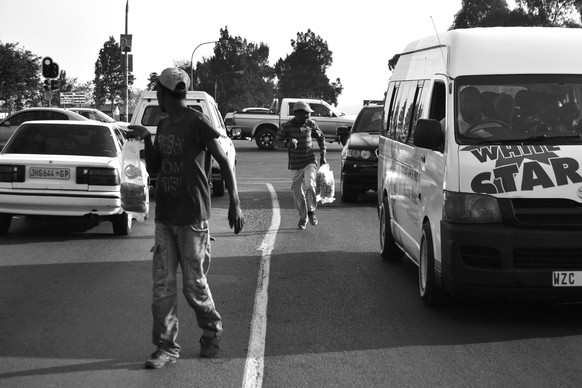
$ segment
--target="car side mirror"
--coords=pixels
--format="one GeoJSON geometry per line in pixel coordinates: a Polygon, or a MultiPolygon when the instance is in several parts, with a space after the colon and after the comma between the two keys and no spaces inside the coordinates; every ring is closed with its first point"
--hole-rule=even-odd
{"type": "Polygon", "coordinates": [[[413,137],[413,144],[416,146],[433,150],[441,150],[443,145],[443,132],[441,124],[439,121],[432,119],[419,119],[416,124],[413,137]]]}

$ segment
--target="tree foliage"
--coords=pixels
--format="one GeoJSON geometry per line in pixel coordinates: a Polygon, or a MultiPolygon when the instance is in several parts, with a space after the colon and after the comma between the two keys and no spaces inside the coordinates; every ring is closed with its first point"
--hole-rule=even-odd
{"type": "MultiPolygon", "coordinates": [[[[109,102],[113,105],[116,100],[121,99],[124,95],[124,81],[125,75],[122,66],[122,58],[120,46],[115,40],[113,36],[110,36],[109,40],[105,42],[103,48],[100,49],[98,58],[95,64],[95,72],[93,96],[96,105],[99,106],[109,102]]],[[[128,76],[128,85],[133,85],[134,77],[131,73],[128,76]]]]}
{"type": "Polygon", "coordinates": [[[9,113],[14,110],[18,110],[36,103],[40,102],[41,98],[40,61],[40,57],[27,50],[18,46],[18,43],[5,43],[0,42],[0,100],[4,102],[6,111],[9,113]]]}
{"type": "Polygon", "coordinates": [[[326,42],[309,29],[306,33],[297,32],[297,39],[290,41],[294,51],[284,59],[279,59],[275,65],[275,73],[278,78],[278,98],[289,97],[320,98],[337,105],[337,99],[344,89],[339,78],[331,83],[326,73],[327,69],[332,65],[332,51],[330,51],[326,42]]]}
{"type": "MultiPolygon", "coordinates": [[[[220,37],[214,47],[214,55],[210,58],[196,64],[195,69],[194,89],[205,91],[215,97],[223,114],[229,111],[239,110],[249,106],[269,106],[275,94],[274,72],[269,63],[269,47],[263,43],[251,43],[239,36],[231,36],[227,27],[220,30],[220,37]]],[[[183,68],[189,68],[188,64],[184,64],[183,68]]]]}
{"type": "Polygon", "coordinates": [[[510,10],[505,0],[493,0],[489,1],[475,0],[463,0],[461,10],[456,14],[450,29],[454,29],[478,27],[509,26],[535,26],[558,27],[580,27],[580,11],[582,7],[582,0],[516,0],[516,9],[510,10]]]}

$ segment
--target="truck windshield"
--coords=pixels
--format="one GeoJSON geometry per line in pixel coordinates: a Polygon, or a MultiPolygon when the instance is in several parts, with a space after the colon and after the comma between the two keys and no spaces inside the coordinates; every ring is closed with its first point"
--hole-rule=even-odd
{"type": "Polygon", "coordinates": [[[456,137],[459,144],[525,143],[578,144],[582,143],[582,76],[562,75],[512,75],[501,76],[458,77],[456,81],[455,130],[456,137]]]}

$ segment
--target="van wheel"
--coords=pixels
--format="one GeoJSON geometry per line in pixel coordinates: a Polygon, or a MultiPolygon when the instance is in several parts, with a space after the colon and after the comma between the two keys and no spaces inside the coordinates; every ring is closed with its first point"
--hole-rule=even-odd
{"type": "Polygon", "coordinates": [[[380,241],[381,249],[380,253],[384,261],[396,261],[401,260],[404,254],[402,250],[397,246],[392,235],[390,227],[390,218],[389,207],[387,198],[384,198],[383,203],[380,210],[380,241]]]}
{"type": "Polygon", "coordinates": [[[114,235],[119,236],[123,236],[131,234],[132,220],[132,216],[126,212],[124,212],[121,214],[113,215],[111,218],[113,229],[114,235]]]}
{"type": "Polygon", "coordinates": [[[340,186],[340,194],[342,202],[357,202],[358,198],[358,192],[353,189],[347,188],[343,178],[343,176],[341,177],[340,186]]]}
{"type": "Polygon", "coordinates": [[[423,300],[425,304],[431,306],[436,304],[440,299],[440,291],[435,281],[435,275],[434,252],[431,230],[429,223],[425,222],[423,226],[420,250],[419,275],[419,291],[421,299],[423,300]]]}
{"type": "Polygon", "coordinates": [[[9,229],[11,224],[12,216],[11,214],[0,214],[0,234],[5,234],[7,233],[9,229]]]}
{"type": "Polygon", "coordinates": [[[270,150],[274,149],[274,143],[276,132],[272,129],[268,128],[264,128],[258,130],[255,134],[255,139],[257,146],[261,149],[266,150],[270,150]]]}

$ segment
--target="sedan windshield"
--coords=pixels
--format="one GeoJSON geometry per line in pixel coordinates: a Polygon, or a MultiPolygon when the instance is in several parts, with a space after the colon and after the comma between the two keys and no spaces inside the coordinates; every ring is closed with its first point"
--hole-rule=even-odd
{"type": "Polygon", "coordinates": [[[2,151],[5,154],[45,154],[68,155],[105,156],[110,157],[115,156],[117,152],[114,141],[111,134],[111,130],[107,127],[101,126],[92,126],[49,124],[40,124],[31,122],[21,125],[12,139],[2,151]]]}
{"type": "Polygon", "coordinates": [[[456,116],[456,134],[459,144],[523,143],[578,144],[582,142],[582,76],[556,75],[530,76],[516,75],[507,76],[458,77],[457,81],[456,116]]]}

